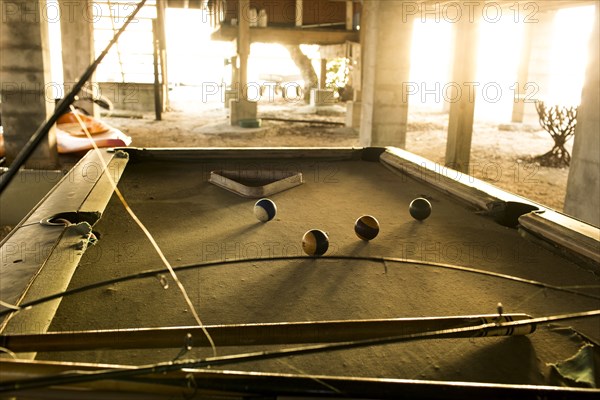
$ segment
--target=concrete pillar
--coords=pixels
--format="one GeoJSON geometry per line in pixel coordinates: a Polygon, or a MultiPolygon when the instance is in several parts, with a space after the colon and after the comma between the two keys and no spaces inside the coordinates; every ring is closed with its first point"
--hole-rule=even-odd
{"type": "Polygon", "coordinates": [[[250,0],[239,0],[238,31],[237,42],[238,72],[238,82],[233,82],[232,87],[236,84],[239,91],[239,101],[230,101],[230,125],[237,125],[241,119],[255,119],[257,114],[256,104],[247,100],[248,91],[248,60],[250,52],[250,0]]]}
{"type": "Polygon", "coordinates": [[[359,137],[362,146],[390,146],[405,147],[408,113],[408,97],[405,93],[410,71],[410,56],[413,22],[412,16],[405,13],[405,1],[382,1],[370,0],[364,2],[361,30],[366,29],[362,44],[362,96],[361,127],[359,137]]]}
{"type": "Polygon", "coordinates": [[[455,32],[454,55],[452,81],[460,87],[460,94],[456,86],[452,87],[453,92],[450,98],[458,100],[451,102],[450,110],[445,161],[445,164],[459,171],[468,172],[475,107],[475,89],[477,60],[479,18],[480,12],[473,12],[473,18],[461,18],[454,26],[455,32]]]}
{"type": "Polygon", "coordinates": [[[360,129],[361,119],[360,121],[361,113],[361,106],[362,108],[361,102],[352,101],[348,101],[346,104],[346,111],[345,126],[356,130],[360,129]]]}
{"type": "Polygon", "coordinates": [[[229,99],[230,107],[230,115],[231,125],[237,125],[243,120],[252,120],[256,119],[257,113],[257,102],[251,101],[244,99],[229,99]]]}
{"type": "Polygon", "coordinates": [[[361,36],[361,67],[362,71],[361,84],[361,123],[359,131],[359,140],[361,145],[366,146],[371,146],[372,142],[373,124],[373,109],[375,98],[375,89],[374,84],[376,71],[377,41],[378,33],[377,28],[377,24],[380,2],[369,1],[364,3],[362,11],[361,36]]]}
{"type": "Polygon", "coordinates": [[[533,24],[524,24],[523,40],[519,63],[517,74],[517,86],[515,89],[515,95],[512,114],[512,122],[518,123],[522,123],[524,119],[525,103],[527,94],[529,75],[529,68],[531,57],[533,30],[533,24]]]}
{"type": "MultiPolygon", "coordinates": [[[[354,90],[353,101],[358,102],[362,102],[362,92],[364,60],[364,44],[366,41],[365,16],[365,12],[363,8],[361,15],[361,28],[359,32],[359,44],[352,43],[350,44],[352,51],[352,59],[355,63],[353,69],[351,69],[351,74],[354,90]]],[[[355,110],[360,114],[361,114],[361,110],[355,110]]]]}
{"type": "Polygon", "coordinates": [[[320,64],[319,89],[325,89],[326,87],[327,64],[327,59],[322,58],[320,61],[320,64]]]}
{"type": "Polygon", "coordinates": [[[525,28],[531,30],[530,45],[530,52],[527,73],[527,77],[524,82],[518,81],[522,91],[522,100],[518,103],[522,103],[522,119],[517,122],[521,122],[538,126],[539,120],[535,105],[535,100],[542,99],[548,96],[550,88],[550,77],[551,73],[550,69],[554,61],[555,56],[552,52],[553,26],[556,10],[537,13],[535,18],[538,22],[527,24],[525,28]]]}
{"type": "Polygon", "coordinates": [[[232,85],[236,84],[239,80],[239,62],[237,56],[233,56],[232,58],[231,56],[231,81],[232,85]]]}
{"type": "MultiPolygon", "coordinates": [[[[13,161],[32,135],[50,116],[54,109],[54,99],[52,98],[48,33],[48,25],[45,17],[46,0],[12,0],[14,1],[0,1],[0,94],[2,98],[2,121],[4,132],[6,155],[9,162],[13,161]]],[[[54,130],[51,130],[30,158],[27,166],[31,168],[51,169],[57,167],[57,150],[54,130]]]]}
{"type": "Polygon", "coordinates": [[[237,82],[232,82],[232,87],[237,89],[239,94],[238,100],[232,100],[228,103],[230,107],[229,118],[230,125],[238,125],[241,119],[255,119],[257,114],[255,102],[248,101],[248,58],[250,55],[250,0],[239,0],[239,5],[237,47],[237,82]]]}
{"type": "MultiPolygon", "coordinates": [[[[93,0],[59,0],[59,6],[62,11],[60,20],[61,26],[62,55],[65,90],[70,91],[73,86],[80,78],[83,73],[91,64],[95,58],[93,27],[93,23],[90,19],[81,17],[87,14],[93,0]]],[[[76,106],[82,108],[91,115],[99,116],[99,107],[90,101],[77,101],[76,106]]],[[[95,75],[91,78],[90,83],[95,83],[95,75]]],[[[92,91],[97,93],[97,87],[92,91]]],[[[85,93],[81,97],[88,97],[85,93]]]]}
{"type": "Polygon", "coordinates": [[[233,56],[230,58],[231,74],[231,84],[226,90],[224,96],[224,107],[228,110],[230,107],[230,100],[239,100],[240,93],[239,86],[239,73],[238,60],[237,56],[233,56]]]}
{"type": "Polygon", "coordinates": [[[600,45],[600,7],[596,4],[595,15],[595,23],[589,46],[590,52],[584,87],[583,86],[581,104],[578,110],[578,115],[574,138],[573,153],[569,173],[564,211],[568,214],[596,226],[600,227],[600,182],[599,178],[600,164],[600,117],[598,111],[600,107],[600,57],[599,53],[600,45]]]}
{"type": "Polygon", "coordinates": [[[243,92],[246,87],[248,82],[247,71],[248,60],[250,52],[250,19],[249,21],[250,0],[239,0],[238,32],[237,43],[237,54],[239,62],[239,84],[243,92]]]}

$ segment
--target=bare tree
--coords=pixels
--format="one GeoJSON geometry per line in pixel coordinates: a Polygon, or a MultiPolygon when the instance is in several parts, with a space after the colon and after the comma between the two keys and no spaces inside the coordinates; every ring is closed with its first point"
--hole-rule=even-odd
{"type": "Polygon", "coordinates": [[[568,107],[556,105],[552,106],[548,106],[542,101],[536,101],[536,108],[538,113],[540,125],[550,134],[555,143],[552,149],[548,152],[533,159],[543,166],[556,167],[569,167],[571,157],[565,146],[566,142],[573,136],[576,124],[577,112],[577,107],[568,107]]]}
{"type": "Polygon", "coordinates": [[[299,45],[285,45],[292,59],[299,69],[302,75],[304,82],[304,100],[309,102],[310,96],[310,89],[313,88],[318,87],[318,78],[316,73],[312,65],[311,61],[301,50],[299,45]]]}

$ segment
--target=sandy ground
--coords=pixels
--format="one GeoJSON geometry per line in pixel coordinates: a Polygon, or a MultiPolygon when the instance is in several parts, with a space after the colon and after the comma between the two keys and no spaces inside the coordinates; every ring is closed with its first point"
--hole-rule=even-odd
{"type": "MultiPolygon", "coordinates": [[[[343,126],[272,121],[263,120],[262,127],[257,129],[247,129],[229,126],[227,112],[219,103],[203,104],[186,101],[172,104],[173,111],[163,114],[163,121],[154,121],[154,114],[147,114],[141,119],[114,117],[104,118],[107,122],[122,130],[133,138],[133,147],[188,147],[305,146],[360,146],[358,132],[343,126]]],[[[549,135],[538,126],[515,124],[499,125],[495,123],[476,122],[473,135],[471,159],[471,174],[506,190],[533,200],[560,211],[563,209],[568,175],[568,169],[547,168],[527,161],[531,157],[545,153],[554,145],[549,135]]],[[[406,149],[436,162],[444,163],[448,116],[444,113],[410,113],[406,149]]],[[[259,118],[270,118],[304,119],[314,121],[345,122],[345,108],[343,104],[331,106],[317,112],[308,106],[279,101],[259,105],[259,118]]],[[[567,148],[573,147],[570,141],[567,148]]]]}

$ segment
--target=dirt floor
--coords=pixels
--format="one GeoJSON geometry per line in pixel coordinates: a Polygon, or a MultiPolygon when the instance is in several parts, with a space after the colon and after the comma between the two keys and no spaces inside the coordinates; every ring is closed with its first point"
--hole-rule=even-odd
{"type": "MultiPolygon", "coordinates": [[[[107,117],[106,121],[131,136],[135,147],[185,147],[310,146],[360,146],[358,133],[341,125],[345,120],[345,108],[343,104],[331,106],[315,112],[310,106],[280,102],[259,104],[259,118],[271,118],[298,119],[316,121],[339,122],[339,126],[314,123],[297,123],[263,120],[261,129],[249,129],[229,126],[227,111],[218,103],[211,105],[186,102],[172,105],[173,111],[163,114],[163,121],[154,121],[154,114],[147,114],[142,118],[107,117]]],[[[551,150],[553,143],[548,133],[537,126],[518,124],[501,125],[483,122],[476,122],[472,141],[471,166],[472,175],[519,195],[523,196],[560,211],[563,209],[568,175],[568,169],[547,168],[526,160],[551,150]]],[[[448,117],[447,113],[410,113],[406,149],[440,164],[444,162],[448,117]]],[[[570,141],[567,149],[573,147],[570,141]]]]}

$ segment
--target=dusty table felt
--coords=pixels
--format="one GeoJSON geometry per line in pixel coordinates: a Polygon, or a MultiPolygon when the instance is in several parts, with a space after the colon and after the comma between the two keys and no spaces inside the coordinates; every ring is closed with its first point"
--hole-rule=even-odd
{"type": "MultiPolygon", "coordinates": [[[[316,227],[329,233],[331,243],[328,255],[381,256],[456,264],[537,280],[556,285],[596,285],[600,279],[570,261],[520,236],[517,231],[500,225],[457,200],[427,185],[391,171],[377,162],[305,160],[254,160],[242,161],[178,162],[141,162],[128,165],[119,185],[133,210],[145,224],[173,265],[262,257],[302,255],[301,238],[305,231],[316,227]],[[255,219],[252,209],[255,200],[242,198],[207,182],[210,171],[219,168],[274,168],[303,171],[305,184],[271,196],[279,210],[274,220],[265,224],[255,219]],[[366,213],[375,216],[381,224],[380,236],[368,243],[357,238],[352,228],[355,220],[366,213]],[[428,197],[434,209],[430,219],[420,222],[410,218],[407,205],[416,197],[428,197]]],[[[204,324],[218,324],[461,315],[493,313],[498,302],[502,302],[507,312],[521,312],[539,316],[598,308],[599,301],[491,277],[411,263],[308,259],[258,262],[216,266],[179,274],[204,324]]],[[[554,383],[549,364],[574,356],[584,340],[570,328],[542,327],[528,337],[432,340],[237,365],[234,369],[398,378],[544,384],[554,383]]],[[[167,289],[155,278],[114,285],[63,299],[50,331],[194,325],[194,320],[172,280],[167,289]]],[[[157,254],[114,196],[95,229],[101,235],[97,245],[87,250],[69,287],[73,287],[162,266],[157,254]]],[[[172,359],[180,350],[163,349],[155,351],[136,350],[38,354],[38,359],[137,364],[172,359]]],[[[595,341],[600,339],[598,319],[568,323],[595,341]]],[[[222,348],[220,354],[251,351],[258,348],[222,348]]],[[[210,356],[209,349],[192,349],[190,356],[210,356]]]]}

